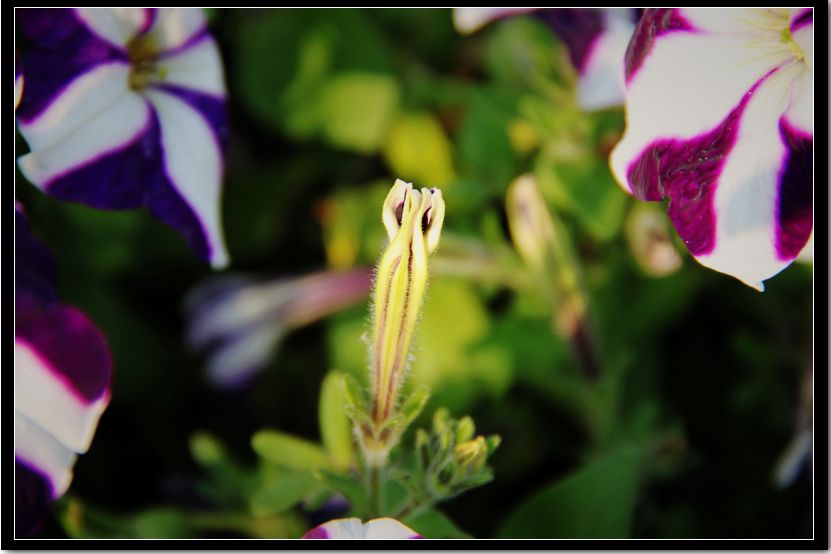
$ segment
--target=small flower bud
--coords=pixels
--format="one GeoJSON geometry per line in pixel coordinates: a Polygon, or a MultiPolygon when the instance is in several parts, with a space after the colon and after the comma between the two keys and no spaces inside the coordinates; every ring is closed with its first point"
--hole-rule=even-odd
{"type": "Polygon", "coordinates": [[[438,245],[445,212],[444,200],[438,188],[415,190],[411,184],[397,179],[385,200],[382,212],[382,220],[390,240],[377,267],[373,304],[373,330],[370,349],[371,355],[370,380],[372,387],[372,404],[371,408],[372,436],[362,441],[367,459],[383,462],[386,454],[398,439],[400,427],[405,427],[414,416],[408,412],[418,413],[426,400],[426,396],[415,395],[402,418],[397,412],[400,392],[407,366],[410,346],[427,284],[427,257],[438,245]],[[369,447],[375,452],[366,452],[369,447]]]}

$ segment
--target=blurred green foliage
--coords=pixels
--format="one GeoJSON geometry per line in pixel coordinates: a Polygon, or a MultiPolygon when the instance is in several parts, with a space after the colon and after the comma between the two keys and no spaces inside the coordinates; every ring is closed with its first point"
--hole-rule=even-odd
{"type": "MultiPolygon", "coordinates": [[[[385,238],[378,211],[395,177],[443,189],[448,211],[414,347],[407,388],[428,384],[433,396],[416,425],[424,427],[439,406],[456,417],[470,413],[481,432],[503,437],[492,461],[494,481],[404,521],[427,537],[795,537],[811,535],[811,481],[806,472],[785,489],[772,482],[775,464],[794,433],[801,375],[811,366],[811,268],[796,264],[768,283],[764,295],[697,265],[683,250],[684,267],[666,278],[651,278],[637,263],[621,231],[632,203],[610,176],[605,156],[623,129],[622,110],[582,113],[574,100],[575,75],[564,48],[546,26],[529,16],[504,20],[466,38],[454,33],[450,10],[215,9],[209,20],[225,61],[233,131],[222,209],[234,270],[281,276],[375,263],[385,238]],[[521,172],[535,175],[550,210],[560,219],[580,262],[601,368],[597,378],[587,378],[567,341],[552,330],[550,305],[542,301],[510,243],[504,206],[506,188],[521,172]]],[[[339,384],[347,373],[366,383],[367,305],[355,307],[291,335],[267,369],[243,389],[214,390],[204,382],[203,359],[184,349],[181,302],[187,290],[211,274],[171,231],[141,212],[104,212],[56,201],[37,192],[18,175],[16,191],[34,230],[57,256],[62,297],[85,310],[106,334],[115,360],[114,394],[89,453],[79,458],[70,494],[59,502],[42,535],[84,537],[295,537],[324,520],[368,511],[363,489],[347,476],[356,459],[339,384]]],[[[392,478],[385,495],[390,506],[407,491],[392,478]]]]}

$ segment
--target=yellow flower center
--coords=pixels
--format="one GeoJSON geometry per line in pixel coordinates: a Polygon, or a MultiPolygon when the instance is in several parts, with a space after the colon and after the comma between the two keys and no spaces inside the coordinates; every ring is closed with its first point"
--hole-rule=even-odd
{"type": "Polygon", "coordinates": [[[153,40],[147,36],[139,36],[132,40],[127,46],[128,55],[131,66],[128,82],[129,86],[132,90],[139,91],[146,87],[149,83],[155,80],[161,80],[166,77],[166,69],[158,65],[159,53],[159,49],[153,40]]]}

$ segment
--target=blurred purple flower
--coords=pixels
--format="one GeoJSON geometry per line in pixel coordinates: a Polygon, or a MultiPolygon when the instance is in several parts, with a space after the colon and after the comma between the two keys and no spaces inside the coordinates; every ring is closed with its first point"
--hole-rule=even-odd
{"type": "Polygon", "coordinates": [[[737,278],[762,291],[764,281],[784,269],[800,254],[813,230],[813,9],[745,9],[649,9],[642,16],[628,49],[625,62],[627,127],[622,139],[610,156],[613,174],[626,191],[645,201],[669,200],[668,213],[679,235],[699,263],[737,278]]]}
{"type": "Polygon", "coordinates": [[[374,519],[363,524],[359,518],[335,519],[320,525],[306,532],[301,539],[330,539],[347,540],[364,539],[369,540],[412,539],[419,539],[423,537],[397,520],[387,517],[374,519]]]}
{"type": "Polygon", "coordinates": [[[75,9],[21,9],[16,12],[17,23],[28,41],[23,57],[26,85],[17,114],[19,129],[32,151],[18,159],[19,168],[28,180],[52,196],[104,209],[148,208],[154,216],[179,231],[198,255],[219,269],[228,263],[220,221],[219,199],[223,172],[223,159],[228,132],[223,70],[219,52],[200,9],[79,8],[75,9]]]}
{"type": "Polygon", "coordinates": [[[82,312],[58,301],[55,285],[56,272],[53,259],[45,247],[29,231],[22,212],[18,209],[16,213],[15,238],[15,360],[14,365],[15,391],[16,533],[24,535],[36,530],[45,508],[50,501],[63,495],[72,479],[72,470],[77,454],[88,450],[99,419],[111,399],[111,359],[104,337],[82,312]]]}
{"type": "Polygon", "coordinates": [[[187,343],[194,349],[210,351],[207,369],[209,380],[220,386],[241,385],[268,363],[283,336],[292,330],[316,321],[364,300],[369,295],[372,273],[368,267],[349,271],[328,271],[297,277],[260,282],[237,276],[220,276],[209,280],[192,291],[185,302],[188,315],[187,343]]]}
{"type": "Polygon", "coordinates": [[[597,110],[622,105],[624,98],[623,60],[638,17],[638,11],[631,9],[591,9],[569,8],[547,9],[525,8],[455,8],[454,13],[454,23],[458,31],[466,34],[473,32],[494,19],[528,13],[547,23],[568,49],[571,62],[579,74],[577,89],[578,104],[585,110],[597,110]]]}

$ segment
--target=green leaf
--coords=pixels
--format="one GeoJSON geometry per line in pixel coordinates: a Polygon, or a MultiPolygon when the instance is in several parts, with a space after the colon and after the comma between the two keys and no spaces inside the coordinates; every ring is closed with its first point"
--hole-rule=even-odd
{"type": "MultiPolygon", "coordinates": [[[[480,178],[479,188],[486,187],[487,192],[499,196],[503,195],[511,178],[516,174],[516,161],[508,133],[509,124],[516,116],[515,97],[500,90],[488,89],[475,91],[471,96],[457,140],[457,153],[464,165],[480,178]]],[[[448,200],[448,214],[451,207],[448,200]]]]}
{"type": "Polygon", "coordinates": [[[315,476],[322,482],[345,496],[351,503],[353,512],[358,514],[367,515],[369,511],[369,504],[365,489],[361,483],[348,476],[323,469],[315,471],[315,476]]]}
{"type": "Polygon", "coordinates": [[[354,459],[354,450],[351,424],[344,410],[347,404],[345,374],[337,371],[331,371],[324,379],[321,388],[319,407],[319,423],[323,443],[333,467],[337,469],[346,469],[354,459]]]}
{"type": "Polygon", "coordinates": [[[364,153],[371,153],[379,148],[394,114],[398,109],[400,93],[396,82],[393,78],[380,74],[350,72],[337,75],[327,82],[321,95],[320,106],[324,136],[334,145],[364,153]]]}
{"type": "Polygon", "coordinates": [[[182,513],[173,508],[157,508],[138,513],[133,519],[132,526],[136,537],[150,539],[181,538],[188,538],[195,534],[182,513]]]}
{"type": "Polygon", "coordinates": [[[403,522],[424,537],[430,539],[440,539],[473,538],[471,535],[458,528],[454,522],[441,512],[434,509],[432,509],[411,517],[405,518],[403,522]]]}
{"type": "Polygon", "coordinates": [[[320,133],[326,116],[322,111],[323,95],[330,78],[341,71],[365,71],[375,73],[391,73],[393,66],[385,37],[366,13],[356,9],[343,9],[330,12],[310,9],[242,11],[238,15],[240,25],[233,26],[237,33],[234,37],[233,60],[229,65],[241,104],[262,122],[278,130],[284,130],[296,138],[309,138],[320,133]]]}
{"type": "Polygon", "coordinates": [[[517,87],[528,88],[545,91],[555,84],[563,88],[571,88],[577,80],[572,64],[568,61],[568,52],[564,45],[557,40],[546,24],[529,17],[515,17],[508,19],[494,29],[487,43],[485,53],[486,69],[495,79],[517,87]]]}
{"type": "Polygon", "coordinates": [[[324,450],[318,445],[307,440],[274,430],[260,430],[253,435],[251,441],[252,447],[259,456],[269,462],[285,468],[299,470],[311,470],[329,466],[329,459],[324,450]]]}
{"type": "Polygon", "coordinates": [[[222,444],[211,434],[204,432],[197,432],[190,438],[190,447],[191,453],[195,460],[200,464],[207,467],[215,466],[226,460],[226,456],[222,444]]]}
{"type": "Polygon", "coordinates": [[[311,473],[290,471],[281,473],[267,482],[251,499],[250,507],[253,515],[259,517],[263,517],[280,513],[290,508],[299,502],[320,484],[311,473]]]}
{"type": "Polygon", "coordinates": [[[512,376],[508,351],[500,346],[491,344],[485,345],[481,344],[489,332],[490,322],[486,308],[469,282],[457,278],[441,277],[432,280],[428,289],[417,336],[417,347],[411,369],[410,386],[425,385],[430,388],[434,405],[447,407],[454,412],[465,410],[480,391],[496,396],[508,388],[512,376]]]}
{"type": "Polygon", "coordinates": [[[599,241],[608,241],[619,235],[627,202],[627,196],[616,183],[609,168],[587,152],[585,156],[574,159],[553,159],[544,155],[540,157],[535,169],[535,174],[546,197],[552,200],[560,207],[568,211],[576,217],[581,226],[599,241]]]}
{"type": "Polygon", "coordinates": [[[439,187],[447,187],[455,178],[452,162],[452,146],[438,121],[428,113],[407,113],[399,116],[393,123],[383,146],[383,152],[388,164],[395,176],[409,182],[414,182],[416,186],[439,187]]]}
{"type": "Polygon", "coordinates": [[[595,460],[573,473],[532,496],[510,515],[500,533],[500,538],[629,538],[640,475],[640,466],[643,452],[640,448],[629,446],[595,460]]]}

